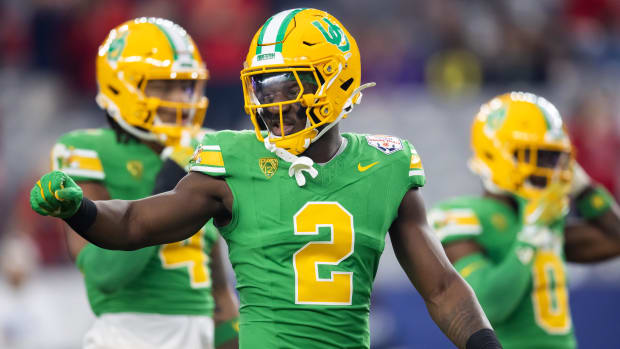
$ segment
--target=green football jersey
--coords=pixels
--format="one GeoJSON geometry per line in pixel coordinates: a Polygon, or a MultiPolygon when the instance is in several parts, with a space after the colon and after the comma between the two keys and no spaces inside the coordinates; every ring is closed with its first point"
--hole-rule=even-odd
{"type": "MultiPolygon", "coordinates": [[[[537,251],[531,266],[531,279],[528,283],[527,291],[507,318],[499,323],[491,323],[505,349],[520,348],[575,348],[576,344],[570,315],[563,250],[564,234],[564,219],[548,227],[553,237],[551,246],[537,251]]],[[[499,263],[510,253],[515,253],[512,249],[522,225],[521,213],[524,207],[519,207],[519,212],[501,202],[494,199],[481,197],[460,197],[439,204],[429,212],[429,220],[443,244],[471,238],[484,248],[485,254],[492,263],[499,263]]],[[[476,267],[472,265],[463,267],[459,272],[466,278],[476,267]]]]}
{"type": "MultiPolygon", "coordinates": [[[[89,302],[95,314],[127,312],[212,316],[214,303],[211,291],[211,280],[209,270],[209,258],[211,249],[218,237],[218,230],[210,222],[196,234],[184,241],[146,248],[138,252],[102,250],[92,245],[85,247],[79,254],[76,263],[84,273],[89,302]],[[92,271],[85,269],[85,264],[90,252],[106,254],[106,263],[128,263],[133,256],[146,255],[145,266],[141,271],[125,284],[111,292],[106,287],[97,287],[90,280],[99,276],[87,274],[112,270],[124,270],[123,266],[107,265],[92,271]]],[[[90,129],[71,132],[62,136],[52,150],[52,167],[68,174],[76,181],[93,181],[101,183],[108,191],[112,199],[132,200],[147,197],[152,193],[156,176],[163,162],[156,153],[143,143],[134,141],[124,144],[117,142],[115,133],[110,129],[90,129]]]]}
{"type": "Polygon", "coordinates": [[[224,131],[206,135],[191,163],[191,170],[226,179],[234,197],[231,222],[220,230],[229,247],[229,256],[235,272],[241,302],[240,341],[241,348],[369,348],[369,301],[372,285],[385,241],[386,232],[396,217],[402,198],[410,188],[423,186],[425,179],[419,156],[408,142],[395,137],[343,134],[347,142],[346,148],[325,165],[315,164],[319,176],[314,179],[306,175],[307,184],[301,188],[288,173],[290,164],[279,159],[265,148],[252,131],[224,131]]]}

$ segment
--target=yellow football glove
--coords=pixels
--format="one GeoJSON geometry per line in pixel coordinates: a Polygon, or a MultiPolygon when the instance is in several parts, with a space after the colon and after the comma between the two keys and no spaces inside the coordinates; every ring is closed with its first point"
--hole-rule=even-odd
{"type": "Polygon", "coordinates": [[[570,189],[568,185],[560,183],[553,183],[546,188],[540,196],[527,202],[524,208],[522,229],[517,236],[517,240],[522,243],[526,244],[529,248],[521,248],[518,252],[518,256],[524,264],[529,263],[533,257],[535,250],[543,248],[551,248],[554,244],[554,235],[550,227],[550,225],[563,217],[568,213],[569,205],[569,201],[568,194],[570,189]]]}
{"type": "Polygon", "coordinates": [[[568,185],[556,182],[549,185],[538,198],[528,201],[524,210],[524,225],[534,225],[547,226],[552,223],[563,217],[568,213],[569,207],[569,195],[570,188],[568,185]]]}

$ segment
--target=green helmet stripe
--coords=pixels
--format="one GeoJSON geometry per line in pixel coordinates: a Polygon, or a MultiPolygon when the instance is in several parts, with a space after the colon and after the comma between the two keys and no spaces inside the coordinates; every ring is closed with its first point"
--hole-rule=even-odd
{"type": "Polygon", "coordinates": [[[185,30],[171,21],[157,18],[158,19],[149,19],[166,37],[173,51],[174,64],[178,66],[178,68],[191,68],[195,66],[196,62],[193,55],[194,51],[193,45],[190,41],[189,36],[185,30]]]}
{"type": "Polygon", "coordinates": [[[294,9],[283,11],[273,16],[266,21],[262,28],[258,38],[256,54],[279,52],[283,51],[281,42],[284,38],[286,31],[286,29],[291,21],[298,12],[305,10],[302,8],[294,9]],[[275,45],[269,45],[271,44],[277,44],[275,45]]]}
{"type": "Polygon", "coordinates": [[[175,61],[178,59],[178,55],[176,46],[175,46],[174,42],[171,37],[169,32],[161,25],[157,23],[152,23],[157,26],[160,30],[166,37],[172,49],[173,53],[173,57],[175,61]]]}
{"type": "Polygon", "coordinates": [[[272,20],[273,20],[274,16],[272,16],[267,20],[263,26],[259,35],[258,42],[257,40],[256,55],[261,54],[262,49],[262,45],[266,29],[269,25],[272,20]]]}
{"type": "Polygon", "coordinates": [[[544,108],[537,104],[537,106],[544,118],[547,130],[551,130],[551,124],[549,119],[550,117],[544,108]]]}
{"type": "Polygon", "coordinates": [[[279,29],[277,34],[275,51],[277,52],[281,52],[282,50],[282,42],[286,33],[286,30],[290,22],[294,17],[295,15],[305,9],[301,8],[300,9],[296,9],[291,12],[286,16],[279,29]]]}

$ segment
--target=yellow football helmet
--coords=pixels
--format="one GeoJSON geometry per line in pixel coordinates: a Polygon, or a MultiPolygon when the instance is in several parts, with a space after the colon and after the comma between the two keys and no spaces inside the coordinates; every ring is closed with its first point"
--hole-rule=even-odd
{"type": "Polygon", "coordinates": [[[305,110],[307,120],[305,129],[289,134],[283,129],[280,135],[269,134],[269,141],[276,146],[297,155],[305,151],[308,146],[348,114],[361,99],[361,90],[368,85],[360,86],[361,73],[360,54],[355,40],[338,20],[326,12],[314,9],[291,9],[277,14],[268,19],[255,35],[251,43],[241,76],[244,91],[245,109],[254,124],[258,140],[264,141],[257,118],[266,107],[279,107],[280,125],[284,124],[282,108],[288,104],[300,103],[305,110]],[[287,95],[288,100],[272,102],[262,97],[258,87],[260,77],[263,79],[271,77],[296,82],[299,88],[295,95],[287,95]]]}
{"type": "Polygon", "coordinates": [[[181,137],[181,132],[184,127],[201,127],[209,100],[204,95],[204,88],[208,75],[208,71],[193,41],[184,29],[168,20],[157,18],[138,18],[126,22],[111,30],[104,42],[99,48],[96,63],[96,74],[98,86],[97,103],[103,109],[127,132],[143,140],[156,141],[166,144],[172,144],[181,137]],[[145,94],[145,90],[151,81],[172,80],[179,82],[190,81],[193,87],[187,92],[189,96],[184,102],[165,100],[145,94]],[[161,119],[158,115],[158,109],[176,110],[176,122],[161,119]]]}
{"type": "Polygon", "coordinates": [[[512,92],[495,97],[481,107],[473,122],[471,144],[474,154],[469,163],[471,170],[481,176],[486,188],[491,191],[504,191],[512,193],[529,200],[536,198],[551,184],[558,183],[569,185],[572,178],[572,164],[574,160],[572,147],[559,113],[555,106],[545,99],[530,93],[512,92]]]}

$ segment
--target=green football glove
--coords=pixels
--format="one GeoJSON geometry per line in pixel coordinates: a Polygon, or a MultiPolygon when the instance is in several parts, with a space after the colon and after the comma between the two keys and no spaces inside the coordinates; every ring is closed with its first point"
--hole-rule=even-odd
{"type": "Polygon", "coordinates": [[[81,204],[83,196],[82,189],[67,175],[60,171],[53,171],[44,175],[34,186],[30,194],[30,203],[33,210],[42,215],[48,215],[64,219],[73,216],[78,210],[81,204]]]}

